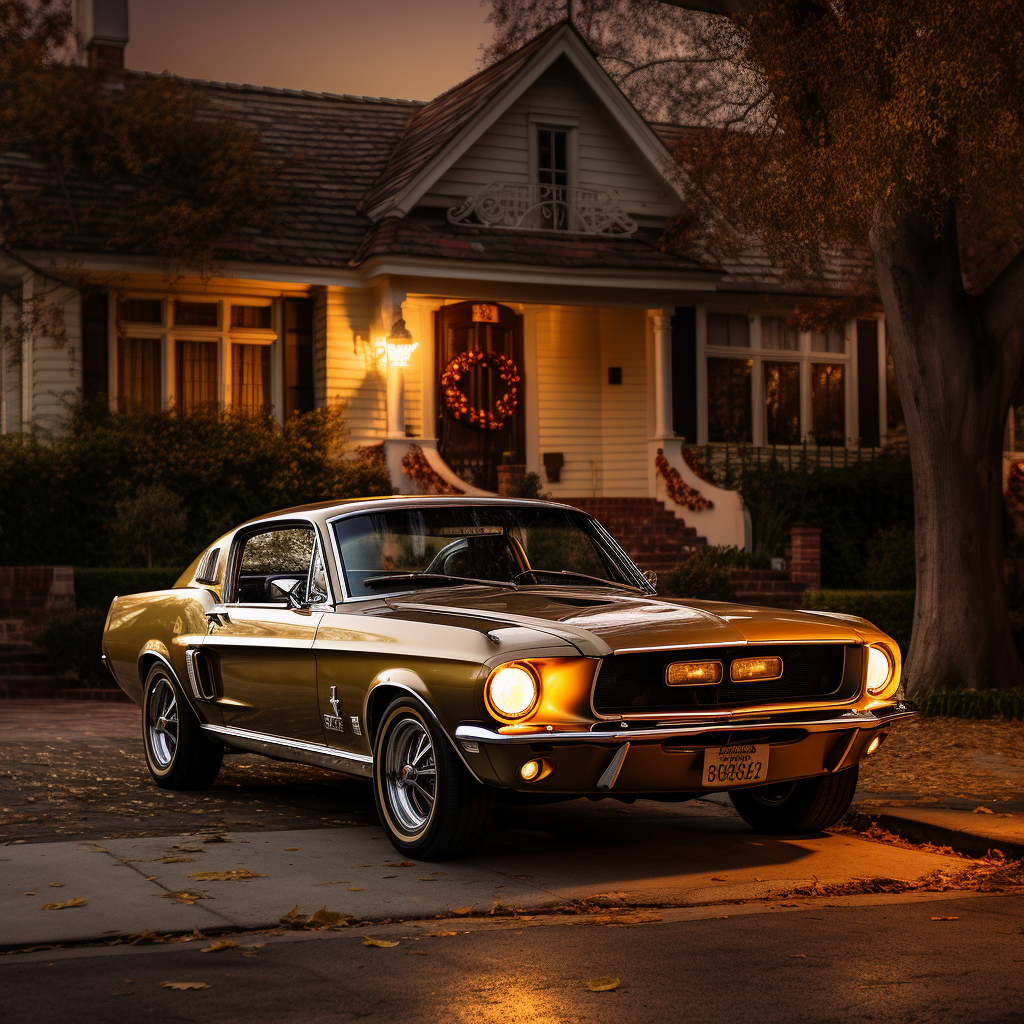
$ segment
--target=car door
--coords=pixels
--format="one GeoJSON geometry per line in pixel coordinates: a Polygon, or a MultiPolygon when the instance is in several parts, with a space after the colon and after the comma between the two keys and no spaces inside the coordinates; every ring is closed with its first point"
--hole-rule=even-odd
{"type": "Polygon", "coordinates": [[[324,733],[319,714],[314,639],[329,599],[329,586],[323,566],[322,546],[314,525],[307,522],[284,522],[250,528],[237,536],[229,560],[223,602],[211,611],[209,632],[201,649],[210,662],[225,727],[323,745],[324,733]]]}

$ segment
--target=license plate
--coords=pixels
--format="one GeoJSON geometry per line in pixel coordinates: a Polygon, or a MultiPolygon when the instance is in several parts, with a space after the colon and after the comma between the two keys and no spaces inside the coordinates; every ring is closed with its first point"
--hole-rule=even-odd
{"type": "Polygon", "coordinates": [[[769,744],[747,744],[704,749],[703,783],[706,788],[729,788],[766,781],[770,748],[769,744]]]}

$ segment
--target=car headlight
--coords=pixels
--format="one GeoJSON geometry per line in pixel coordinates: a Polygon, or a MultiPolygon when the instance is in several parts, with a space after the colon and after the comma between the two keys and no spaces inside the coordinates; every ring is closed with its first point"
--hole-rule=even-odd
{"type": "Polygon", "coordinates": [[[530,713],[536,705],[539,697],[539,683],[533,670],[524,663],[514,663],[496,668],[489,677],[484,691],[489,709],[496,717],[511,720],[521,719],[530,713]]]}
{"type": "Polygon", "coordinates": [[[866,687],[869,694],[876,697],[884,694],[892,680],[895,668],[892,658],[882,646],[868,646],[867,653],[866,687]]]}

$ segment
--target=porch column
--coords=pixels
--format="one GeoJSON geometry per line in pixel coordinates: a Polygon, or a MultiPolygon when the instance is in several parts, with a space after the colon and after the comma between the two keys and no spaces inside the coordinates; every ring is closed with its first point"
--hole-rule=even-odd
{"type": "Polygon", "coordinates": [[[654,437],[659,438],[669,438],[674,436],[672,409],[672,338],[671,309],[650,309],[646,312],[652,324],[654,357],[653,362],[654,384],[654,437]]]}
{"type": "Polygon", "coordinates": [[[402,438],[406,437],[405,424],[405,380],[404,367],[389,362],[387,373],[387,438],[402,438]]]}

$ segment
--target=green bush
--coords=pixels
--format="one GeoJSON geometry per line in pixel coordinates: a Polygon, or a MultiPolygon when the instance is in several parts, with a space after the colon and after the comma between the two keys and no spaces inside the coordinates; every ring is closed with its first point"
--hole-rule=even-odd
{"type": "Polygon", "coordinates": [[[805,592],[803,603],[804,609],[842,613],[859,616],[866,619],[893,638],[899,645],[904,658],[909,647],[914,614],[915,590],[817,590],[805,592]]]}
{"type": "Polygon", "coordinates": [[[722,559],[720,552],[712,548],[700,547],[673,569],[659,578],[658,591],[662,596],[689,598],[704,600],[731,601],[735,599],[735,592],[729,576],[729,564],[722,559]]]}
{"type": "Polygon", "coordinates": [[[101,609],[105,616],[114,597],[170,588],[183,572],[183,568],[111,568],[75,567],[75,596],[78,609],[101,609]]]}
{"type": "Polygon", "coordinates": [[[908,529],[904,524],[897,524],[878,532],[869,545],[867,562],[864,569],[863,580],[865,589],[883,591],[911,590],[916,587],[916,560],[913,531],[908,529]]]}
{"type": "Polygon", "coordinates": [[[60,671],[73,671],[77,674],[80,686],[91,688],[114,688],[116,684],[101,662],[101,642],[107,608],[87,607],[74,612],[59,616],[51,620],[35,642],[52,665],[60,671]]]}
{"type": "Polygon", "coordinates": [[[949,717],[975,719],[999,717],[1011,720],[1024,720],[1024,689],[1018,688],[1007,690],[988,689],[984,690],[965,689],[941,691],[918,698],[913,698],[923,717],[949,717]]]}
{"type": "Polygon", "coordinates": [[[226,412],[208,415],[118,414],[97,403],[83,403],[71,408],[63,430],[51,444],[26,434],[0,436],[0,565],[58,564],[88,566],[146,564],[146,552],[137,548],[133,554],[120,539],[118,507],[158,484],[174,495],[187,516],[174,544],[158,553],[166,564],[188,564],[212,539],[249,518],[295,505],[392,493],[386,470],[377,465],[341,458],[345,430],[339,410],[319,410],[293,418],[282,428],[270,417],[245,417],[226,412]]]}

